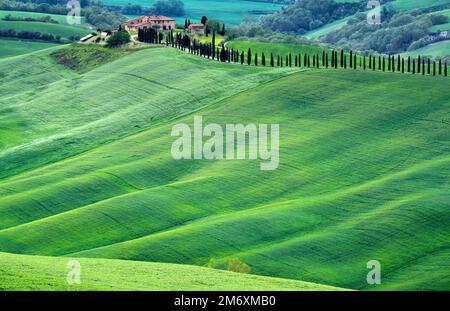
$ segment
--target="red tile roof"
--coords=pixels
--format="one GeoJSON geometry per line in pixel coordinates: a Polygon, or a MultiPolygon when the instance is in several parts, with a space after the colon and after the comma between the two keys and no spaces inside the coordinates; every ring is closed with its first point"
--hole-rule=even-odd
{"type": "Polygon", "coordinates": [[[154,15],[156,16],[142,16],[131,19],[125,22],[128,24],[132,23],[135,25],[139,25],[153,21],[174,21],[176,20],[165,16],[160,16],[154,15]],[[138,24],[134,24],[133,22],[138,21],[140,20],[144,21],[138,24]]]}

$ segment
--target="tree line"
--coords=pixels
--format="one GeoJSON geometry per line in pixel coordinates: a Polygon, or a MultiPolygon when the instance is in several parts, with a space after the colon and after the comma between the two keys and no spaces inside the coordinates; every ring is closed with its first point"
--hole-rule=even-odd
{"type": "Polygon", "coordinates": [[[27,31],[17,31],[14,29],[0,29],[0,37],[10,38],[14,38],[30,40],[37,40],[49,42],[61,43],[62,41],[60,36],[58,35],[55,36],[51,34],[37,32],[27,31]]]}
{"type": "Polygon", "coordinates": [[[166,35],[151,28],[147,29],[139,30],[138,35],[139,41],[158,44],[165,44],[188,52],[191,54],[206,58],[223,62],[236,63],[259,66],[282,67],[294,67],[342,69],[357,69],[387,72],[394,72],[438,76],[436,75],[448,77],[448,66],[447,61],[443,62],[442,60],[437,61],[419,56],[416,58],[409,57],[405,58],[399,55],[385,55],[371,56],[360,55],[352,51],[348,52],[335,50],[329,51],[324,50],[320,53],[312,53],[314,54],[303,53],[283,55],[282,56],[271,53],[253,53],[251,49],[244,51],[215,44],[215,33],[212,34],[212,39],[211,43],[202,43],[197,40],[192,40],[188,35],[179,33],[174,34],[173,30],[166,35]]]}

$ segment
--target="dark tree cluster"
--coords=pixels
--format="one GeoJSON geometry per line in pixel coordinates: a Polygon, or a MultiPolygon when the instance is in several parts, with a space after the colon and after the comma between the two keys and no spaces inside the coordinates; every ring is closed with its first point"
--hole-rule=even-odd
{"type": "MultiPolygon", "coordinates": [[[[62,41],[60,36],[55,36],[51,34],[37,32],[25,31],[17,31],[14,29],[0,29],[0,37],[12,38],[16,38],[30,40],[37,40],[49,42],[61,43],[62,41]]],[[[74,38],[73,42],[74,41],[78,40],[78,38],[74,38]]]]}

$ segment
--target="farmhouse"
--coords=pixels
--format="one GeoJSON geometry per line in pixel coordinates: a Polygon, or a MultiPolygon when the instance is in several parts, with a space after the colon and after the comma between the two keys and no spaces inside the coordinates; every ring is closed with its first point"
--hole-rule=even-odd
{"type": "Polygon", "coordinates": [[[153,28],[157,30],[171,30],[176,28],[175,21],[174,19],[164,16],[142,16],[135,18],[131,19],[125,22],[125,30],[136,31],[139,29],[149,28],[153,28]]]}
{"type": "Polygon", "coordinates": [[[191,33],[199,34],[200,35],[204,35],[205,33],[205,25],[203,24],[190,24],[188,27],[188,31],[191,33]]]}

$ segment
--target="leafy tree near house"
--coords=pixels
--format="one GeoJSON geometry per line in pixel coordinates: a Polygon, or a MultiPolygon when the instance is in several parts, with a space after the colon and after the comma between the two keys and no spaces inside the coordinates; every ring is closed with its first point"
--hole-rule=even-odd
{"type": "Polygon", "coordinates": [[[206,24],[208,20],[209,19],[205,16],[202,16],[201,20],[201,24],[206,25],[206,24]]]}
{"type": "Polygon", "coordinates": [[[118,32],[108,38],[106,46],[112,48],[116,47],[121,46],[130,42],[130,37],[129,33],[125,31],[120,31],[122,32],[118,32]]]}

